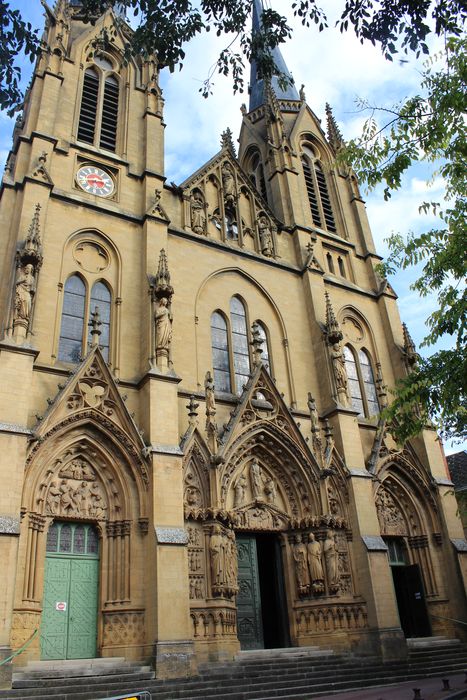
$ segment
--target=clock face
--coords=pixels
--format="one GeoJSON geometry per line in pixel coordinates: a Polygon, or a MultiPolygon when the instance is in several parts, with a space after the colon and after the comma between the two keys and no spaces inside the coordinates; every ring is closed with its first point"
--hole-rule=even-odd
{"type": "Polygon", "coordinates": [[[95,166],[88,165],[80,168],[77,173],[77,182],[82,189],[88,193],[104,197],[110,196],[114,190],[114,183],[110,175],[103,170],[95,166]]]}

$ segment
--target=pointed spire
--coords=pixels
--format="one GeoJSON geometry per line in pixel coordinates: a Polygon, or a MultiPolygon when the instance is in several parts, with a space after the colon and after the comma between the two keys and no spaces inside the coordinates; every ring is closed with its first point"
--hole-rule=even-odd
{"type": "Polygon", "coordinates": [[[89,322],[91,338],[91,347],[98,346],[99,342],[99,337],[101,334],[100,326],[102,325],[100,318],[99,309],[96,305],[94,312],[91,313],[91,319],[89,322]]]}
{"type": "MultiPolygon", "coordinates": [[[[300,99],[291,74],[277,45],[271,52],[275,64],[280,72],[286,75],[289,82],[285,89],[282,89],[279,84],[279,80],[277,76],[273,76],[271,83],[276,96],[281,100],[289,100],[298,101],[300,99]]],[[[258,75],[258,68],[256,60],[252,60],[250,74],[250,93],[249,110],[250,112],[265,103],[265,82],[263,78],[258,75]]],[[[261,20],[263,9],[262,0],[253,0],[253,12],[252,35],[260,31],[262,26],[261,20]]]]}
{"type": "Polygon", "coordinates": [[[326,306],[326,326],[325,330],[328,341],[331,344],[339,343],[343,339],[343,335],[338,322],[335,316],[331,302],[328,292],[325,292],[326,306]]]}
{"type": "Polygon", "coordinates": [[[231,129],[227,128],[221,135],[221,148],[227,150],[236,158],[236,152],[233,140],[233,135],[231,129]]]}
{"type": "Polygon", "coordinates": [[[155,290],[155,294],[157,298],[164,297],[162,296],[169,297],[173,294],[173,288],[171,285],[171,281],[168,266],[167,256],[164,249],[161,249],[159,258],[158,269],[154,280],[155,290]]]}
{"type": "Polygon", "coordinates": [[[336,152],[340,150],[345,144],[345,142],[334,117],[331,106],[326,102],[325,112],[326,110],[327,124],[327,137],[330,144],[336,152]]]}
{"type": "Polygon", "coordinates": [[[42,250],[42,243],[40,233],[40,217],[41,205],[37,203],[35,210],[28,232],[26,239],[22,247],[17,254],[17,264],[23,266],[27,264],[32,264],[37,272],[41,266],[43,261],[42,250]]]}
{"type": "Polygon", "coordinates": [[[256,368],[262,364],[262,354],[263,338],[261,334],[261,330],[259,324],[255,321],[252,325],[252,340],[250,343],[253,349],[253,367],[256,368]]]}
{"type": "Polygon", "coordinates": [[[405,354],[407,363],[411,368],[416,364],[418,359],[418,355],[415,344],[413,340],[405,323],[402,324],[403,329],[404,349],[405,354]]]}

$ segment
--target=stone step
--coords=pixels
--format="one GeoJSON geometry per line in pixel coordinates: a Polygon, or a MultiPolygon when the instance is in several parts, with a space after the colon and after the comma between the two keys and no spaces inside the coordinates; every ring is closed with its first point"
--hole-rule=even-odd
{"type": "Polygon", "coordinates": [[[442,636],[435,636],[431,637],[409,638],[406,640],[409,650],[427,649],[448,646],[457,646],[461,645],[461,641],[458,639],[452,639],[442,636]]]}
{"type": "MultiPolygon", "coordinates": [[[[14,692],[11,697],[25,699],[30,698],[43,699],[52,697],[63,698],[68,697],[83,700],[89,696],[96,700],[98,696],[103,697],[141,690],[150,690],[154,700],[209,698],[231,698],[233,693],[245,698],[249,697],[244,693],[254,693],[253,697],[261,698],[276,697],[277,692],[282,691],[282,695],[286,696],[300,688],[300,694],[306,688],[308,693],[313,687],[313,692],[330,692],[336,689],[346,689],[386,684],[435,675],[444,675],[449,671],[443,664],[437,669],[432,669],[427,673],[420,674],[420,670],[401,669],[397,672],[383,673],[384,669],[376,669],[368,668],[364,671],[345,676],[342,680],[338,679],[335,672],[332,678],[320,678],[311,674],[307,677],[287,678],[279,683],[275,680],[268,683],[252,679],[247,682],[236,684],[229,683],[223,692],[217,682],[210,683],[188,680],[181,683],[171,682],[151,681],[144,683],[132,681],[127,686],[124,679],[107,683],[89,683],[89,679],[83,679],[78,688],[76,683],[71,686],[49,687],[50,680],[31,692],[14,692]]],[[[464,666],[461,664],[458,670],[463,670],[464,666]]],[[[5,698],[3,692],[0,697],[5,698]]]]}
{"type": "Polygon", "coordinates": [[[330,649],[324,649],[318,646],[311,646],[307,647],[300,647],[278,648],[239,651],[235,657],[235,661],[246,661],[266,658],[271,660],[294,657],[310,657],[331,656],[335,654],[334,650],[330,649]]]}

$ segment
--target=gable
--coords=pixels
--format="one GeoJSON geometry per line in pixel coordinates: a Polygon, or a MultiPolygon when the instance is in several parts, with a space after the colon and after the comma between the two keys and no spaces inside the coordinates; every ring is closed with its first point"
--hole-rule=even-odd
{"type": "Polygon", "coordinates": [[[196,235],[204,236],[269,257],[277,257],[277,231],[280,225],[255,186],[240,166],[231,149],[225,146],[221,151],[180,185],[184,205],[182,224],[185,229],[196,235]]]}

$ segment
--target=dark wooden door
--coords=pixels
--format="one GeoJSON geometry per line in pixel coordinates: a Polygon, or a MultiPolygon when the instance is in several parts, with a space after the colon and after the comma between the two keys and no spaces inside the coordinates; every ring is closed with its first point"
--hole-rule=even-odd
{"type": "Polygon", "coordinates": [[[237,630],[240,643],[242,649],[260,649],[264,647],[261,607],[261,600],[256,543],[255,535],[237,535],[238,569],[238,579],[239,591],[237,597],[237,630]]]}
{"type": "Polygon", "coordinates": [[[406,637],[422,637],[431,635],[431,629],[422,580],[420,570],[418,565],[410,565],[408,566],[391,566],[392,572],[401,625],[406,637]]]}

